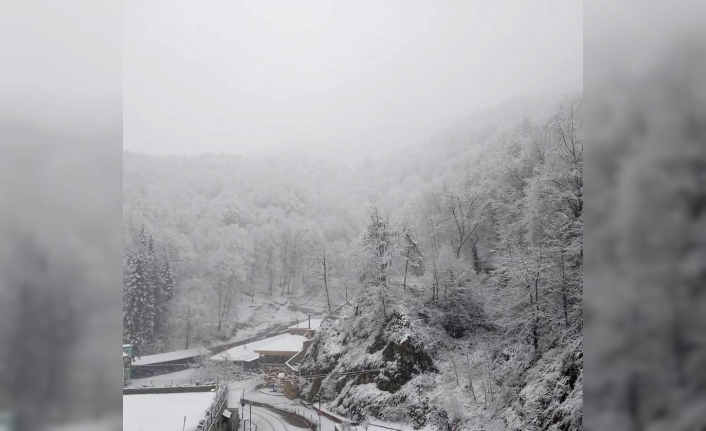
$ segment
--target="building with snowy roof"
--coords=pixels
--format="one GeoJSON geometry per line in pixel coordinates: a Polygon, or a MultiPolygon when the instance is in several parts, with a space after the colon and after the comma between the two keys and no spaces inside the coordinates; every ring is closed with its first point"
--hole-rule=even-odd
{"type": "Polygon", "coordinates": [[[256,349],[255,352],[260,355],[259,362],[259,367],[263,369],[280,368],[284,369],[286,366],[286,362],[302,350],[305,342],[308,339],[304,336],[288,333],[272,338],[270,343],[256,349]]]}
{"type": "Polygon", "coordinates": [[[212,361],[227,363],[238,371],[245,372],[256,370],[259,366],[260,354],[255,350],[262,348],[275,341],[281,340],[283,336],[289,336],[289,334],[282,334],[269,338],[265,338],[236,346],[218,354],[211,356],[212,361]]]}
{"type": "Polygon", "coordinates": [[[175,351],[152,355],[144,356],[132,360],[131,369],[132,378],[143,378],[161,374],[179,371],[186,369],[199,362],[201,358],[206,357],[211,354],[210,350],[204,347],[197,347],[197,348],[175,351]]]}
{"type": "Polygon", "coordinates": [[[292,364],[298,364],[303,353],[306,349],[307,341],[311,341],[316,331],[320,326],[323,319],[307,319],[287,327],[283,332],[252,341],[246,340],[240,341],[237,345],[210,357],[212,361],[227,363],[229,367],[241,372],[253,371],[257,369],[265,369],[269,370],[280,369],[284,372],[290,372],[288,362],[296,356],[298,360],[292,364]]]}

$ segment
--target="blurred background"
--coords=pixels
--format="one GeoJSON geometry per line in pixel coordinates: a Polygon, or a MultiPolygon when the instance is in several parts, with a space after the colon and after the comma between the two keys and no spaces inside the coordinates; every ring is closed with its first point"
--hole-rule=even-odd
{"type": "Polygon", "coordinates": [[[599,1],[585,2],[584,62],[586,151],[585,158],[585,362],[586,379],[584,397],[585,425],[586,430],[693,430],[706,428],[706,141],[706,43],[703,30],[704,2],[686,1],[599,1]]]}
{"type": "Polygon", "coordinates": [[[53,429],[121,429],[121,322],[122,226],[121,222],[122,106],[122,12],[121,1],[76,1],[58,2],[33,0],[25,2],[3,2],[0,8],[0,134],[2,149],[0,156],[0,429],[32,430],[53,429]]]}
{"type": "MultiPolygon", "coordinates": [[[[33,1],[5,2],[0,7],[0,143],[0,239],[0,424],[15,422],[15,429],[121,429],[120,351],[121,329],[121,180],[122,4],[116,1],[33,1]]],[[[586,201],[585,272],[586,366],[585,398],[586,430],[698,430],[706,424],[706,219],[706,43],[702,24],[706,6],[701,1],[620,1],[597,0],[585,3],[586,201]]]]}

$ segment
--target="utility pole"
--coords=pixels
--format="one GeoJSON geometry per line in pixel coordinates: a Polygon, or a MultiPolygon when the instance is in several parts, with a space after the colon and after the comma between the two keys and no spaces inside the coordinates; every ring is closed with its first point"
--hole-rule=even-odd
{"type": "Polygon", "coordinates": [[[241,412],[242,416],[243,424],[242,430],[245,431],[245,414],[244,416],[245,411],[244,409],[245,403],[242,397],[240,402],[241,406],[241,412]]]}

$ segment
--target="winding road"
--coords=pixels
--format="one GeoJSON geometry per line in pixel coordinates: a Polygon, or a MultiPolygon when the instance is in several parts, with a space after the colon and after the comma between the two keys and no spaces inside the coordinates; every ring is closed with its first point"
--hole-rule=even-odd
{"type": "MultiPolygon", "coordinates": [[[[287,417],[263,407],[257,407],[253,406],[252,409],[253,427],[253,431],[288,431],[309,430],[303,423],[298,424],[299,421],[293,418],[287,417]]],[[[246,407],[245,412],[245,416],[246,422],[244,431],[250,431],[248,422],[250,409],[246,407]]]]}
{"type": "Polygon", "coordinates": [[[253,424],[252,431],[309,431],[308,426],[301,420],[291,416],[270,409],[266,407],[253,406],[251,411],[249,405],[245,405],[244,412],[239,404],[241,395],[244,391],[247,399],[254,399],[269,404],[279,404],[286,400],[283,396],[277,396],[265,395],[255,388],[256,382],[252,380],[249,381],[231,382],[228,389],[229,395],[229,399],[228,403],[231,408],[238,408],[242,415],[240,419],[240,429],[243,431],[251,431],[249,425],[247,421],[250,417],[250,412],[252,411],[253,424]],[[243,419],[245,419],[245,429],[243,430],[243,419]]]}

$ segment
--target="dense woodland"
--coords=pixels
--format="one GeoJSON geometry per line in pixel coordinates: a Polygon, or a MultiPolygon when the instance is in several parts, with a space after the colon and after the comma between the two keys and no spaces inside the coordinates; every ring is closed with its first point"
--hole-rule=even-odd
{"type": "MultiPolygon", "coordinates": [[[[191,157],[161,157],[124,153],[125,298],[134,292],[136,268],[143,259],[153,275],[153,303],[147,323],[125,327],[126,340],[139,343],[142,354],[193,346],[229,338],[248,324],[238,317],[238,305],[261,298],[282,301],[296,298],[327,313],[346,303],[373,299],[377,312],[385,319],[405,297],[425,304],[457,299],[483,311],[481,325],[493,331],[498,346],[527,345],[529,362],[537,360],[545,351],[566,345],[575,349],[582,339],[583,209],[583,104],[581,95],[558,100],[545,101],[498,119],[477,124],[478,116],[461,121],[423,144],[408,146],[396,158],[366,159],[351,167],[331,161],[286,155],[261,158],[208,154],[191,157]],[[173,278],[173,294],[164,294],[159,272],[167,265],[173,278]]],[[[456,327],[448,330],[459,336],[468,332],[462,310],[456,327]]],[[[132,306],[126,302],[125,319],[130,319],[132,306]]]]}

